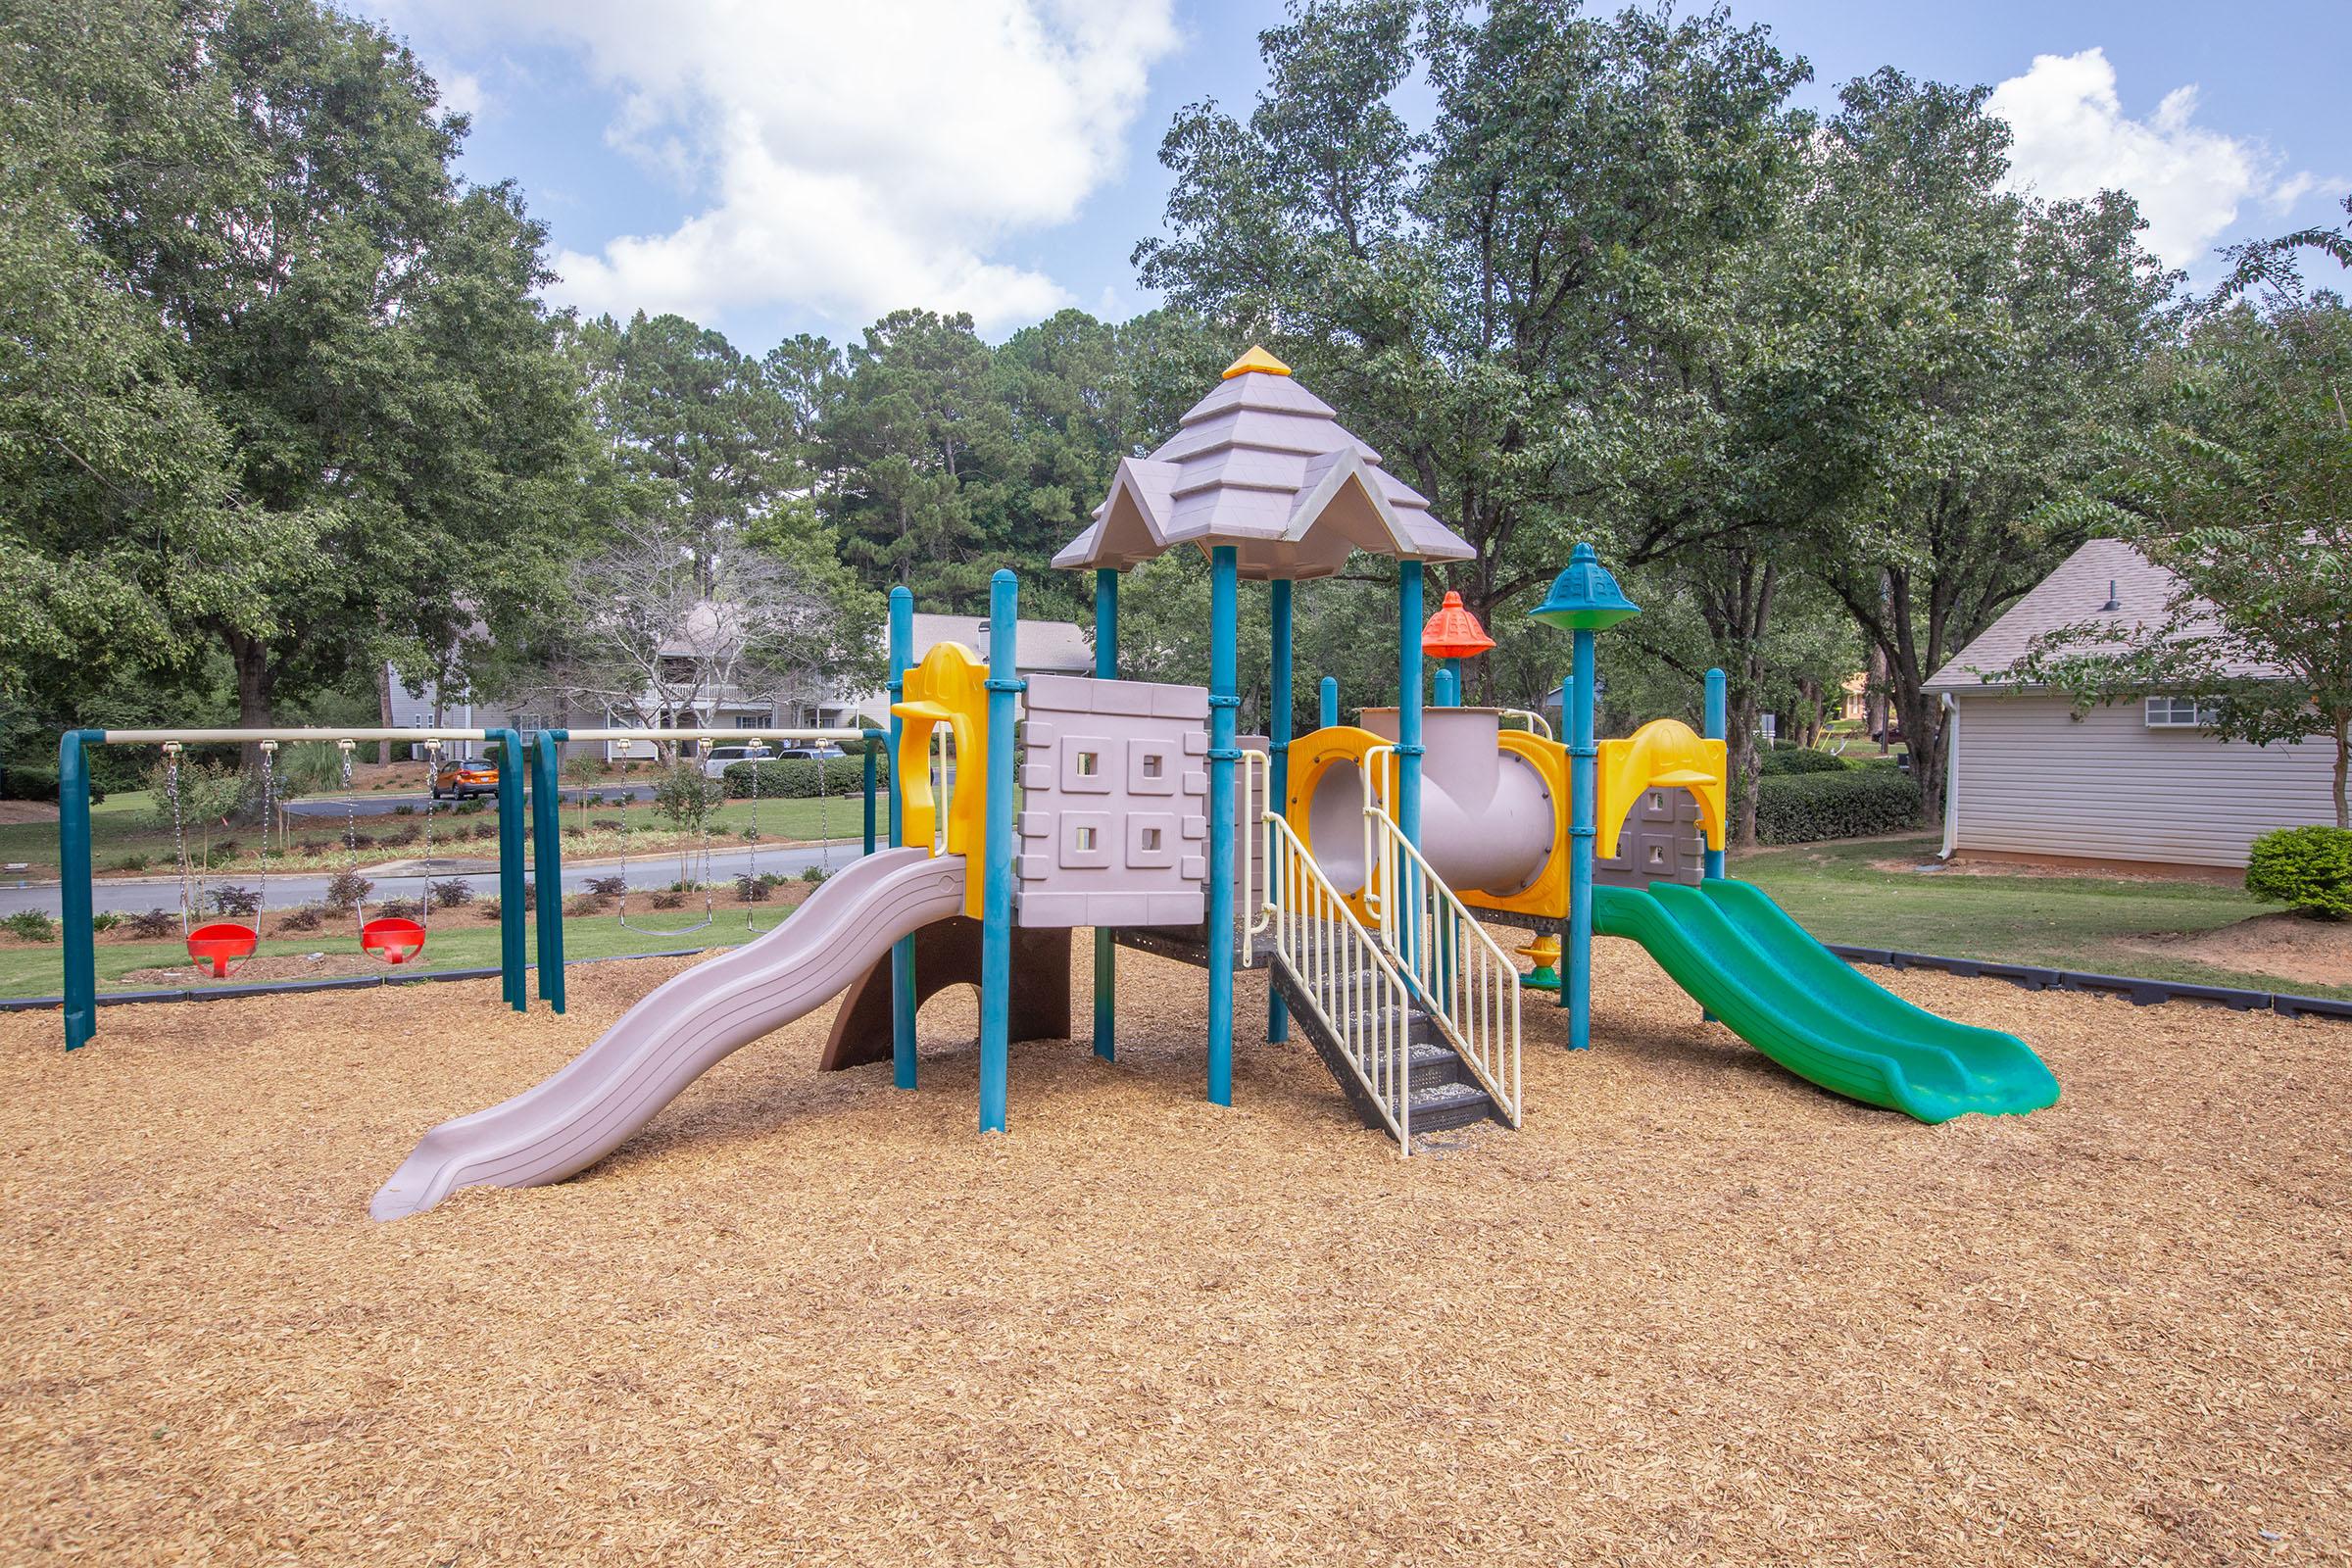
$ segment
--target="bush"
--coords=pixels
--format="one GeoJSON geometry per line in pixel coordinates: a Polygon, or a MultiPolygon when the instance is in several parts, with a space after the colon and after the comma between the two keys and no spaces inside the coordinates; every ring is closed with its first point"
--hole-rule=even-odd
{"type": "Polygon", "coordinates": [[[397,918],[416,920],[423,912],[420,901],[404,898],[387,899],[378,905],[375,911],[375,918],[397,918]]]}
{"type": "Polygon", "coordinates": [[[109,868],[121,871],[133,872],[144,870],[151,862],[147,855],[134,853],[122,856],[112,862],[109,868]]]}
{"type": "Polygon", "coordinates": [[[574,839],[583,839],[586,835],[586,828],[578,823],[564,823],[561,829],[563,837],[574,839]]]}
{"type": "MultiPolygon", "coordinates": [[[[818,794],[818,769],[822,767],[825,792],[832,799],[861,799],[863,794],[863,762],[857,757],[823,760],[802,759],[780,760],[758,762],[741,761],[728,764],[722,777],[728,799],[746,799],[752,795],[754,769],[758,771],[758,792],[760,799],[814,799],[818,794]]],[[[891,774],[887,750],[876,754],[876,790],[886,788],[891,774]]]]}
{"type": "Polygon", "coordinates": [[[765,902],[772,896],[773,884],[765,877],[744,874],[736,879],[735,888],[738,899],[745,903],[765,902]]]}
{"type": "Polygon", "coordinates": [[[2318,825],[2275,830],[2259,837],[2252,843],[2245,880],[2246,889],[2256,897],[2286,904],[2297,912],[2326,919],[2352,919],[2352,830],[2318,825]]]}
{"type": "Polygon", "coordinates": [[[91,916],[91,924],[94,931],[103,932],[110,930],[122,922],[123,916],[114,911],[98,911],[91,916]]]}
{"type": "Polygon", "coordinates": [[[829,873],[820,865],[811,865],[807,867],[801,874],[800,881],[810,884],[819,884],[826,880],[829,873]]]}
{"type": "Polygon", "coordinates": [[[1759,772],[1766,777],[1842,772],[1850,770],[1851,765],[1840,757],[1811,748],[1789,747],[1763,751],[1759,755],[1759,772]]]}
{"type": "Polygon", "coordinates": [[[482,919],[491,923],[498,923],[503,918],[503,905],[499,899],[478,900],[473,906],[482,919]]]}
{"type": "Polygon", "coordinates": [[[421,837],[421,829],[416,824],[403,824],[383,834],[377,842],[389,847],[402,848],[416,844],[421,837]]]}
{"type": "Polygon", "coordinates": [[[626,827],[625,819],[616,817],[597,817],[591,819],[591,825],[598,830],[614,831],[623,831],[626,827]]]}
{"type": "Polygon", "coordinates": [[[616,899],[626,896],[627,882],[624,874],[612,874],[585,879],[584,886],[590,895],[602,899],[616,899]]]}
{"type": "Polygon", "coordinates": [[[56,923],[47,913],[36,910],[23,910],[9,915],[0,923],[11,935],[27,941],[46,942],[56,940],[56,923]]]}
{"type": "Polygon", "coordinates": [[[173,912],[159,908],[153,908],[145,912],[128,916],[127,924],[135,936],[147,939],[161,939],[171,935],[178,919],[173,912]]]}
{"type": "Polygon", "coordinates": [[[583,893],[573,897],[564,906],[565,915],[575,917],[602,914],[609,908],[609,901],[593,893],[583,893]]]}
{"type": "Polygon", "coordinates": [[[651,906],[656,909],[672,910],[682,907],[685,902],[685,893],[673,888],[655,892],[650,897],[651,906]]]}
{"type": "Polygon", "coordinates": [[[338,912],[349,912],[365,901],[373,890],[373,883],[354,869],[344,868],[333,873],[328,879],[325,890],[327,907],[338,912]]]}
{"type": "Polygon", "coordinates": [[[306,933],[320,929],[329,911],[323,905],[305,905],[284,912],[277,918],[278,931],[306,933]]]}
{"type": "Polygon", "coordinates": [[[1757,839],[1763,845],[1782,845],[1890,834],[1918,828],[1921,797],[1908,776],[1895,770],[1876,768],[1767,776],[1759,781],[1757,839]]]}
{"type": "Polygon", "coordinates": [[[415,814],[416,808],[413,805],[405,804],[398,804],[393,808],[393,814],[400,816],[407,816],[415,814]]]}
{"type": "Polygon", "coordinates": [[[434,908],[452,908],[462,906],[473,901],[474,895],[469,883],[465,878],[453,878],[445,880],[427,882],[427,896],[434,908]]]}
{"type": "Polygon", "coordinates": [[[257,890],[236,885],[221,885],[211,890],[206,899],[217,914],[244,918],[256,917],[261,907],[262,896],[257,890]]]}
{"type": "MultiPolygon", "coordinates": [[[[58,771],[55,765],[31,764],[12,764],[0,769],[0,798],[29,801],[56,802],[61,798],[58,771]]],[[[106,800],[106,790],[93,764],[88,774],[90,800],[95,805],[106,800]]]]}

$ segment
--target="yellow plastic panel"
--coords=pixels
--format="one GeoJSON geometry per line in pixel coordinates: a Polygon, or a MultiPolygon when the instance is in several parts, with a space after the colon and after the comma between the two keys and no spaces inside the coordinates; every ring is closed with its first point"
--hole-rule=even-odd
{"type": "Polygon", "coordinates": [[[1570,771],[1565,746],[1527,731],[1505,729],[1498,734],[1498,750],[1521,759],[1537,769],[1549,792],[1555,812],[1551,850],[1542,871],[1527,888],[1507,896],[1456,890],[1465,906],[1542,917],[1564,918],[1568,911],[1569,865],[1570,771]]]}
{"type": "Polygon", "coordinates": [[[1637,798],[1646,789],[1663,786],[1688,790],[1697,801],[1701,824],[1710,848],[1722,848],[1725,842],[1727,753],[1725,741],[1704,739],[1680,720],[1658,719],[1644,725],[1629,738],[1603,740],[1598,744],[1597,858],[1605,859],[1616,856],[1624,822],[1637,798]]]}
{"type": "Polygon", "coordinates": [[[938,832],[938,806],[932,787],[928,754],[935,727],[948,724],[954,749],[956,786],[951,793],[945,852],[967,858],[966,914],[981,916],[988,773],[987,667],[975,652],[960,644],[943,640],[905,674],[902,698],[890,711],[904,723],[893,762],[893,786],[899,794],[902,843],[915,847],[931,847],[938,832]]]}

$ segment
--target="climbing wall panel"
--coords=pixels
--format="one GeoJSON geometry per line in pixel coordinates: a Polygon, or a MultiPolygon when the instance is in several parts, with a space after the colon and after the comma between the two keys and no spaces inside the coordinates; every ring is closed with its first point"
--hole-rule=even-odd
{"type": "Polygon", "coordinates": [[[1199,687],[1036,674],[1028,679],[1020,779],[1023,795],[1016,816],[1016,921],[1026,927],[1189,924],[1204,919],[1206,861],[1207,692],[1199,687]]]}

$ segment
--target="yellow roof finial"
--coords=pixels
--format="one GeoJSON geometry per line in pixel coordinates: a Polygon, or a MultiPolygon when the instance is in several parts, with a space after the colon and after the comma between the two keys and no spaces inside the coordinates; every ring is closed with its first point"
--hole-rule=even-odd
{"type": "Polygon", "coordinates": [[[1262,346],[1253,345],[1249,351],[1224,370],[1222,378],[1229,379],[1249,372],[1259,372],[1287,376],[1292,373],[1290,368],[1269,354],[1262,346]]]}

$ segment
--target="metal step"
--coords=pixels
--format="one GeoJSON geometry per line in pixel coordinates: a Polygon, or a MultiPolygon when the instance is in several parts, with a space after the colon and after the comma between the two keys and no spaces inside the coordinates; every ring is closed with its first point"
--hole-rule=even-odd
{"type": "MultiPolygon", "coordinates": [[[[1408,1125],[1414,1135],[1444,1131],[1487,1120],[1504,1120],[1494,1101],[1423,1008],[1408,1003],[1406,1090],[1409,1106],[1408,1125]]],[[[1356,1076],[1336,1039],[1321,1025],[1305,986],[1277,954],[1269,964],[1269,980],[1292,1005],[1292,1016],[1367,1126],[1386,1132],[1389,1124],[1356,1076]]]]}

